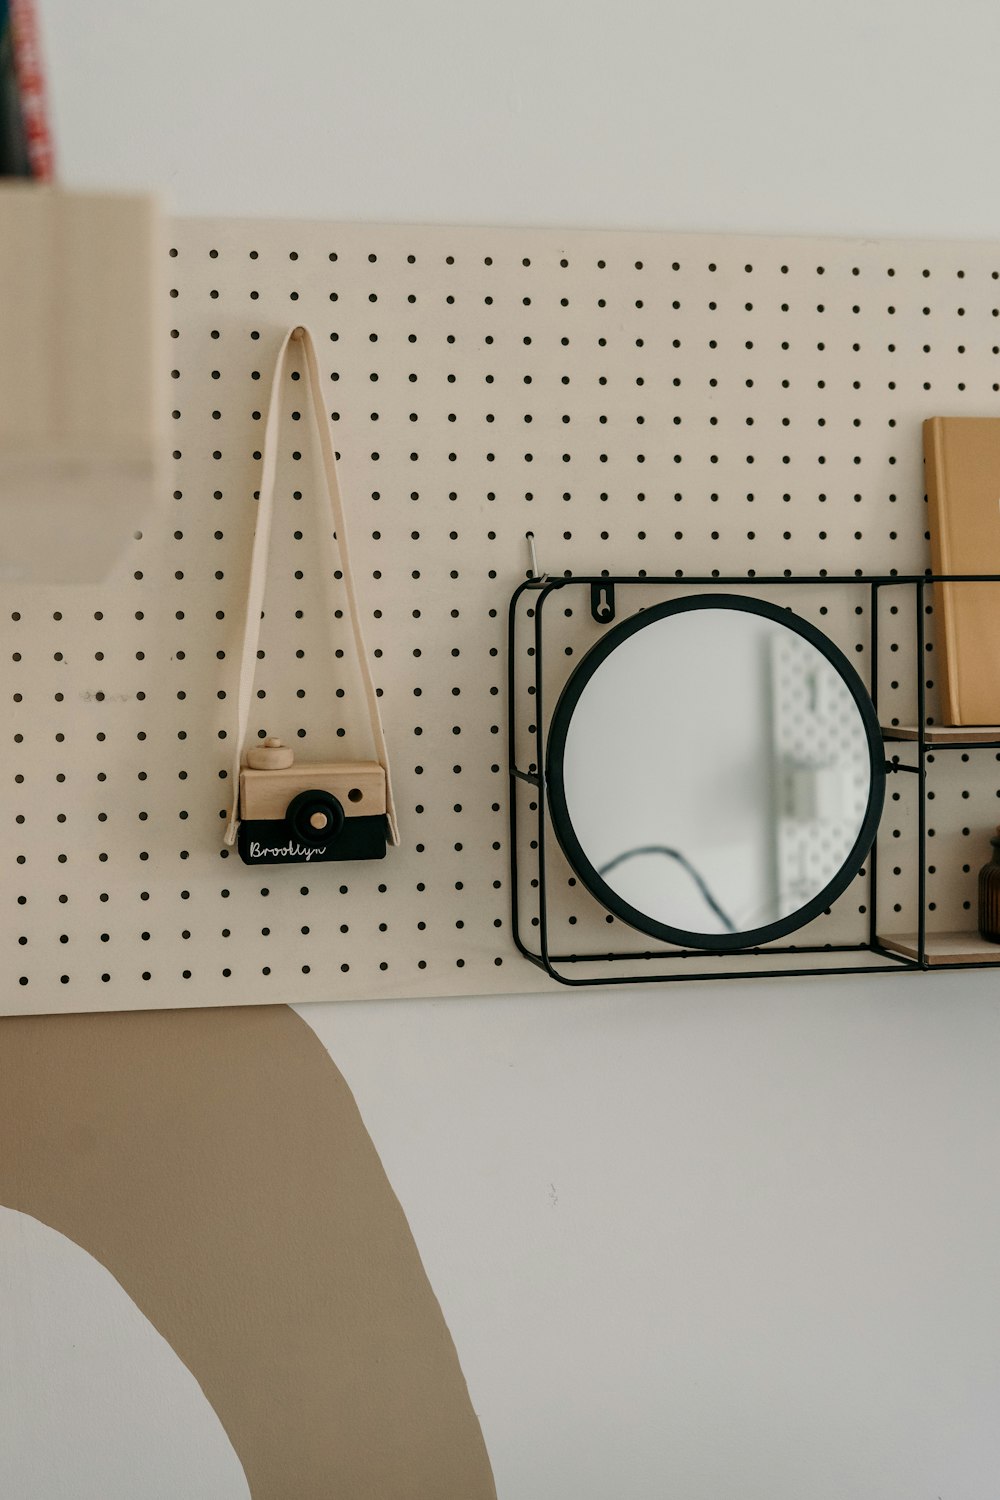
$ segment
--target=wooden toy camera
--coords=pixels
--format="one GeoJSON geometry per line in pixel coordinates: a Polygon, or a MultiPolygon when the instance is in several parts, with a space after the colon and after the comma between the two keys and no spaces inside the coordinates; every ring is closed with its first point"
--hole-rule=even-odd
{"type": "Polygon", "coordinates": [[[248,864],[310,863],[384,858],[386,850],[387,834],[386,772],[378,761],[295,764],[293,751],[276,739],[267,739],[246,754],[246,767],[240,771],[240,819],[236,844],[241,858],[248,864]]]}

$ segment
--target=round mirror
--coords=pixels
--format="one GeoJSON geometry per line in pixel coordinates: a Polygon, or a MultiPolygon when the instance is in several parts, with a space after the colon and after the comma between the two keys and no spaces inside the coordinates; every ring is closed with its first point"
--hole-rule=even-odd
{"type": "Polygon", "coordinates": [[[559,842],[576,872],[609,911],[660,940],[689,947],[735,950],[786,935],[826,909],[857,874],[873,842],[883,802],[885,773],[880,732],[871,700],[853,667],[827,637],[787,609],[740,595],[692,595],[641,612],[609,630],[578,666],[559,699],[548,736],[547,773],[551,813],[559,842]]]}

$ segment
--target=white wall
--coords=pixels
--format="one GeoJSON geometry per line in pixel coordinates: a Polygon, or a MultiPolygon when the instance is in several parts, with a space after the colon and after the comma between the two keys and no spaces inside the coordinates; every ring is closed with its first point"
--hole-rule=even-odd
{"type": "MultiPolygon", "coordinates": [[[[994,975],[679,987],[661,993],[304,1008],[346,1074],[410,1221],[459,1348],[504,1500],[720,1500],[839,1500],[988,1499],[1000,1474],[1000,1300],[995,1269],[1000,1251],[1000,1016],[994,975]]],[[[994,190],[1000,10],[983,0],[918,9],[899,0],[846,0],[835,8],[772,0],[749,4],[476,3],[184,0],[160,8],[118,0],[42,0],[64,177],[75,185],[164,185],[179,211],[381,220],[587,224],[1000,238],[1000,199],[994,190]]]]}
{"type": "Polygon", "coordinates": [[[5,1402],[0,1434],[0,1494],[13,1500],[179,1500],[250,1500],[243,1469],[217,1416],[190,1372],[108,1271],[72,1241],[25,1214],[0,1207],[0,1262],[4,1268],[0,1307],[0,1369],[5,1402]]]}
{"type": "Polygon", "coordinates": [[[500,6],[477,0],[304,0],[175,0],[167,7],[122,0],[39,0],[46,28],[64,176],[78,185],[165,186],[179,212],[414,222],[595,225],[760,231],[991,236],[1000,232],[1000,204],[993,189],[992,149],[1000,124],[996,71],[1000,21],[990,0],[919,6],[907,0],[843,0],[834,8],[780,0],[711,4],[701,0],[510,0],[500,6]]]}

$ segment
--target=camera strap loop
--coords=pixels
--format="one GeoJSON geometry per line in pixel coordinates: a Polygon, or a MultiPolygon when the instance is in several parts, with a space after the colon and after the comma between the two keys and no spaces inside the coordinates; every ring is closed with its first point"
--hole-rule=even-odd
{"type": "Polygon", "coordinates": [[[231,775],[232,805],[225,836],[226,845],[234,845],[239,823],[239,797],[240,775],[253,693],[273,515],[282,389],[293,345],[301,345],[305,373],[314,412],[345,593],[377,760],[385,770],[386,808],[390,842],[398,846],[399,838],[393,799],[389,762],[375,687],[373,683],[348,551],[347,529],[329,420],[324,401],[314,338],[308,329],[300,326],[290,330],[283,339],[274,370],[265,427],[261,476],[240,665],[236,735],[231,775]]]}

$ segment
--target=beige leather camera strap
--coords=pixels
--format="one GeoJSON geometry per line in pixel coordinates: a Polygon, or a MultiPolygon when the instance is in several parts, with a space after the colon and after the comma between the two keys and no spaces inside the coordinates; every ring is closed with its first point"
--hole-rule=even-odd
{"type": "Polygon", "coordinates": [[[232,769],[232,805],[225,836],[226,845],[234,845],[239,824],[239,796],[240,774],[253,694],[273,514],[283,379],[291,360],[291,345],[301,345],[307,385],[312,401],[347,604],[367,706],[376,759],[384,767],[387,817],[390,842],[398,846],[399,838],[393,799],[389,762],[374,683],[372,679],[349,556],[346,523],[328,415],[325,408],[314,338],[307,328],[299,326],[286,333],[278,353],[270,392],[264,438],[262,466],[240,667],[236,736],[232,769]]]}

